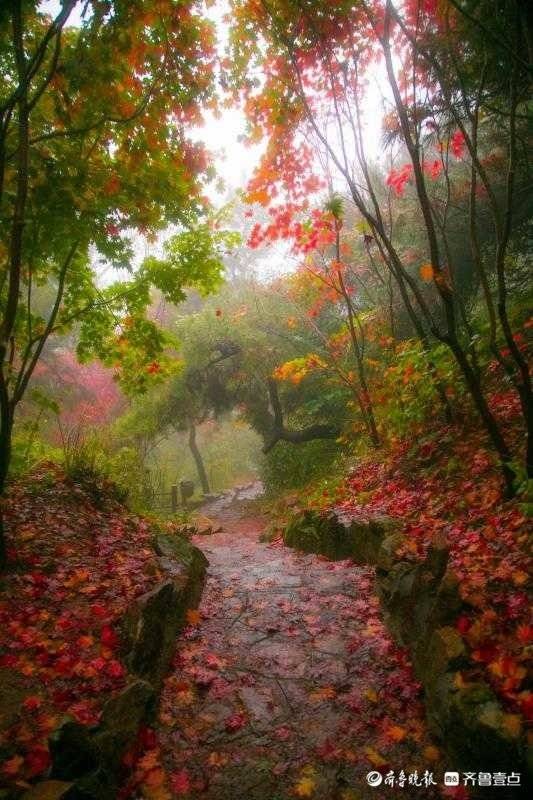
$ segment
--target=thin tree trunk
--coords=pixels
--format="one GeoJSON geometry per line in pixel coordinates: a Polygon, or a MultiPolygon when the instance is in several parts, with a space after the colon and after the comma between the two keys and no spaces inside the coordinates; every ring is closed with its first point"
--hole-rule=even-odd
{"type": "Polygon", "coordinates": [[[188,444],[195,463],[200,483],[204,494],[210,494],[210,489],[209,482],[201,454],[196,442],[196,428],[193,422],[190,422],[189,427],[188,444]]]}
{"type": "Polygon", "coordinates": [[[12,424],[12,414],[5,386],[5,379],[3,373],[0,377],[0,571],[4,570],[7,559],[7,552],[5,536],[3,509],[3,503],[11,456],[12,424]]]}

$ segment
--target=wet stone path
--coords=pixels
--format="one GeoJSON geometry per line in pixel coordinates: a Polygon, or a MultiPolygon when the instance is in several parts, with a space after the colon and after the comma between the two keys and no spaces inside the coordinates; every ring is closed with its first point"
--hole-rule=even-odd
{"type": "MultiPolygon", "coordinates": [[[[427,733],[420,693],[403,652],[394,647],[380,620],[378,600],[373,593],[373,572],[347,562],[331,563],[319,557],[295,553],[280,544],[265,544],[258,541],[266,521],[253,517],[235,499],[229,503],[219,502],[205,511],[224,528],[219,533],[195,539],[209,560],[208,580],[199,612],[189,613],[191,624],[179,641],[172,675],[167,679],[160,707],[158,738],[161,763],[169,780],[172,796],[216,800],[285,800],[299,796],[328,800],[365,800],[371,797],[440,797],[437,787],[424,785],[431,779],[426,770],[440,783],[439,753],[427,733]],[[393,770],[395,786],[369,787],[366,775],[378,770],[384,777],[393,770]]],[[[147,786],[141,797],[151,796],[147,786]]]]}

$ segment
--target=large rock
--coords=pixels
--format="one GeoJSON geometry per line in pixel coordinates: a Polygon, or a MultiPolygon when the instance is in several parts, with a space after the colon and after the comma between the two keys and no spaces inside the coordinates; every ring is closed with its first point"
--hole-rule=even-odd
{"type": "Polygon", "coordinates": [[[170,578],[150,592],[139,597],[132,605],[124,618],[122,628],[128,652],[126,662],[131,671],[158,688],[170,665],[177,635],[184,626],[187,610],[197,605],[203,589],[207,562],[203,554],[182,537],[171,534],[158,534],[155,539],[155,546],[160,558],[161,566],[170,578]]]}
{"type": "Polygon", "coordinates": [[[339,560],[350,558],[357,562],[375,564],[380,549],[385,539],[397,530],[396,524],[387,517],[364,520],[356,520],[344,519],[332,512],[324,513],[307,510],[295,515],[284,530],[283,537],[287,545],[306,552],[322,554],[333,560],[339,560]]]}

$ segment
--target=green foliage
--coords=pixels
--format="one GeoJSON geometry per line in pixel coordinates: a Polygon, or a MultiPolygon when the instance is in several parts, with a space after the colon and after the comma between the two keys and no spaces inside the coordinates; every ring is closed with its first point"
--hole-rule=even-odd
{"type": "Polygon", "coordinates": [[[326,440],[316,440],[297,445],[284,442],[279,442],[264,458],[261,468],[261,477],[265,485],[266,491],[270,494],[301,488],[328,475],[336,472],[342,462],[344,449],[334,441],[326,440]]]}
{"type": "Polygon", "coordinates": [[[62,444],[63,466],[68,477],[73,481],[85,485],[98,500],[110,495],[121,502],[128,502],[132,508],[138,508],[144,505],[148,489],[145,483],[145,471],[135,449],[123,446],[115,449],[106,445],[102,436],[95,433],[86,433],[78,428],[62,434],[62,444]]]}

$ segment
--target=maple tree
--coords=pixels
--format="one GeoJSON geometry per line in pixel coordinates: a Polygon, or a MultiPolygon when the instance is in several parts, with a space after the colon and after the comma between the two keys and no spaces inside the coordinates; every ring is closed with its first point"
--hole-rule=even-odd
{"type": "MultiPolygon", "coordinates": [[[[494,359],[519,396],[530,443],[531,439],[531,383],[527,363],[507,308],[508,282],[506,255],[513,229],[513,212],[518,203],[518,148],[527,116],[521,114],[526,98],[530,62],[518,55],[527,39],[527,24],[517,3],[506,4],[505,31],[490,28],[494,18],[487,23],[480,8],[471,14],[457,4],[410,3],[399,13],[390,2],[339,4],[334,7],[312,2],[234,0],[232,66],[236,89],[248,114],[251,140],[266,139],[268,143],[262,163],[249,187],[249,201],[281,206],[287,197],[289,218],[306,207],[306,195],[321,186],[310,179],[316,170],[309,141],[340,178],[366,225],[383,267],[390,271],[425,349],[435,340],[444,344],[453,356],[490,440],[500,458],[508,494],[516,490],[516,462],[496,418],[488,404],[480,368],[480,357],[494,359]],[[386,181],[390,194],[383,200],[368,154],[362,106],[371,68],[382,62],[392,109],[384,121],[393,141],[398,140],[407,157],[406,164],[394,165],[386,181]],[[472,256],[489,324],[488,331],[475,331],[457,288],[460,265],[454,259],[449,237],[451,208],[460,197],[453,172],[456,160],[465,165],[462,183],[472,256]],[[411,184],[426,238],[420,278],[413,276],[399,247],[389,209],[395,197],[401,197],[411,184]],[[491,262],[488,266],[480,250],[479,214],[485,206],[493,222],[490,243],[491,262]],[[266,78],[259,84],[246,78],[251,68],[259,68],[266,78]],[[432,283],[433,293],[428,299],[419,280],[432,283]],[[480,115],[484,120],[484,132],[480,132],[480,115]],[[495,139],[506,144],[493,147],[495,139]]],[[[526,473],[531,475],[531,446],[527,444],[526,473]]],[[[251,243],[260,241],[256,231],[251,243]]]]}
{"type": "Polygon", "coordinates": [[[2,41],[0,56],[5,78],[0,99],[0,196],[3,224],[0,245],[2,264],[2,305],[0,367],[0,491],[4,488],[9,467],[14,414],[50,336],[80,324],[79,352],[83,356],[97,355],[115,366],[127,383],[143,383],[158,370],[158,358],[168,342],[147,314],[152,286],[176,302],[183,298],[183,285],[212,288],[221,272],[219,249],[226,246],[207,220],[203,186],[212,173],[206,153],[189,131],[202,120],[202,109],[213,103],[213,64],[215,55],[212,25],[203,15],[196,0],[179,4],[147,0],[131,3],[87,2],[74,24],[70,25],[76,1],[64,2],[53,19],[36,3],[13,2],[3,3],[0,18],[2,41]],[[171,222],[181,227],[161,258],[149,257],[135,270],[132,231],[150,239],[171,222]],[[130,269],[131,277],[102,285],[97,272],[100,259],[114,267],[130,269]],[[37,302],[45,287],[50,293],[47,309],[37,302]]]}
{"type": "Polygon", "coordinates": [[[49,739],[65,714],[88,729],[98,724],[105,702],[129,683],[122,619],[133,602],[175,576],[153,549],[152,529],[190,537],[192,529],[156,515],[140,519],[117,500],[145,507],[154,483],[149,458],[162,442],[179,475],[193,468],[180,453],[186,436],[204,493],[214,486],[201,456],[214,431],[225,425],[219,460],[237,464],[244,430],[266,493],[254,508],[259,481],[202,504],[212,532],[193,539],[209,556],[210,569],[202,604],[183,615],[186,622],[150,728],[143,726],[123,760],[120,798],[144,796],[148,800],[249,795],[355,800],[369,768],[388,776],[400,762],[414,771],[404,796],[445,796],[468,799],[468,788],[442,789],[429,781],[429,768],[441,769],[441,755],[424,720],[424,702],[405,650],[394,645],[382,618],[373,568],[288,550],[280,534],[292,514],[310,511],[373,523],[383,517],[402,530],[399,558],[418,566],[436,538],[449,546],[450,623],[462,639],[465,652],[446,675],[458,693],[484,684],[502,727],[498,732],[521,747],[533,708],[526,672],[533,634],[529,617],[526,480],[531,477],[532,420],[528,257],[531,24],[521,0],[357,0],[232,0],[211,12],[212,0],[69,0],[48,4],[8,0],[0,7],[0,63],[6,78],[0,92],[0,509],[7,524],[7,570],[0,599],[0,671],[8,684],[9,716],[0,729],[0,779],[16,794],[50,775],[49,739]],[[245,110],[248,142],[263,145],[256,171],[229,205],[215,212],[205,194],[215,168],[198,138],[205,113],[234,104],[245,110]],[[28,432],[17,474],[4,498],[15,422],[28,432]],[[383,97],[382,140],[369,120],[375,85],[383,97]],[[59,421],[64,469],[41,460],[60,457],[49,417],[59,421]],[[36,439],[39,464],[21,477],[36,439]],[[273,278],[268,261],[278,246],[280,272],[273,278]]]}

